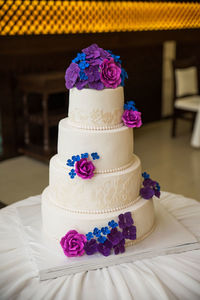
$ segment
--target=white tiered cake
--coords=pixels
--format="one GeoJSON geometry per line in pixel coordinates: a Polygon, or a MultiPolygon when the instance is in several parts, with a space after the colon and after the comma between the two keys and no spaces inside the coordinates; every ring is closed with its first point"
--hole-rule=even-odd
{"type": "Polygon", "coordinates": [[[49,177],[49,185],[44,191],[42,195],[42,208],[43,228],[48,235],[59,240],[68,231],[73,229],[85,234],[91,231],[95,227],[101,228],[111,220],[118,221],[118,216],[127,212],[131,212],[137,231],[137,237],[134,242],[139,241],[147,236],[153,230],[155,218],[153,203],[152,199],[146,200],[139,196],[142,182],[141,169],[141,163],[138,157],[133,154],[133,129],[123,125],[121,118],[123,113],[124,97],[124,93],[122,85],[115,88],[107,88],[100,90],[85,88],[81,90],[74,88],[70,89],[69,110],[69,117],[60,121],[58,133],[58,154],[53,157],[50,162],[49,177]],[[94,175],[91,179],[85,180],[77,176],[72,179],[68,174],[71,168],[65,164],[70,157],[86,152],[91,153],[97,152],[100,158],[94,162],[95,168],[94,175]]]}

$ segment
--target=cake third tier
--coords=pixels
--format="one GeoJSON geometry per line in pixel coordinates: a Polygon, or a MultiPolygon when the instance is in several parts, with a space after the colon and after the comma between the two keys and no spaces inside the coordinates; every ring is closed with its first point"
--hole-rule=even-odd
{"type": "Polygon", "coordinates": [[[116,172],[100,174],[96,174],[92,179],[84,180],[76,175],[75,178],[71,179],[68,173],[66,166],[62,164],[57,155],[56,155],[50,160],[49,181],[49,191],[52,200],[56,205],[66,209],[69,211],[80,212],[100,213],[118,210],[136,202],[138,198],[141,184],[141,164],[139,158],[133,154],[133,161],[130,167],[124,170],[116,172]]]}

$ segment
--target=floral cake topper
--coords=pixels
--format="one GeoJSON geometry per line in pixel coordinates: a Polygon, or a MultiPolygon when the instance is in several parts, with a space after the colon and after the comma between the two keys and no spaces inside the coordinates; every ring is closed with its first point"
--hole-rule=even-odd
{"type": "Polygon", "coordinates": [[[126,72],[121,66],[120,56],[114,54],[109,50],[105,50],[101,48],[96,44],[93,44],[87,48],[83,49],[72,61],[72,62],[66,71],[65,78],[65,83],[67,90],[75,87],[80,90],[86,87],[93,89],[100,90],[107,88],[115,88],[119,86],[119,85],[124,86],[125,78],[129,78],[126,72]]]}

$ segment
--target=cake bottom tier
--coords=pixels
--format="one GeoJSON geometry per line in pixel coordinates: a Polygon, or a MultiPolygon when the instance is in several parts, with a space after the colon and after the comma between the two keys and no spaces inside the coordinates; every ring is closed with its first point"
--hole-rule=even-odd
{"type": "Polygon", "coordinates": [[[112,220],[118,221],[118,216],[126,212],[131,212],[134,222],[135,227],[136,225],[137,238],[136,242],[141,240],[147,236],[152,232],[155,222],[155,216],[153,203],[153,199],[147,200],[140,197],[137,202],[123,209],[107,213],[94,214],[92,213],[77,213],[71,212],[61,207],[55,205],[55,203],[51,201],[51,197],[48,186],[43,192],[42,197],[42,214],[43,228],[46,234],[53,238],[59,240],[70,230],[76,230],[80,233],[85,234],[93,230],[95,227],[100,228],[107,226],[108,222],[112,220]]]}

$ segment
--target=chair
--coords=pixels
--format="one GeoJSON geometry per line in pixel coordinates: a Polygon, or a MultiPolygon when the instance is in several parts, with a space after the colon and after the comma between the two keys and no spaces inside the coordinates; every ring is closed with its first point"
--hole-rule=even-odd
{"type": "Polygon", "coordinates": [[[177,118],[181,118],[192,121],[192,129],[194,123],[195,117],[200,105],[200,99],[198,83],[198,75],[197,62],[195,56],[187,59],[181,60],[175,60],[172,62],[173,70],[174,85],[173,118],[172,133],[172,137],[176,137],[176,128],[177,118]]]}

